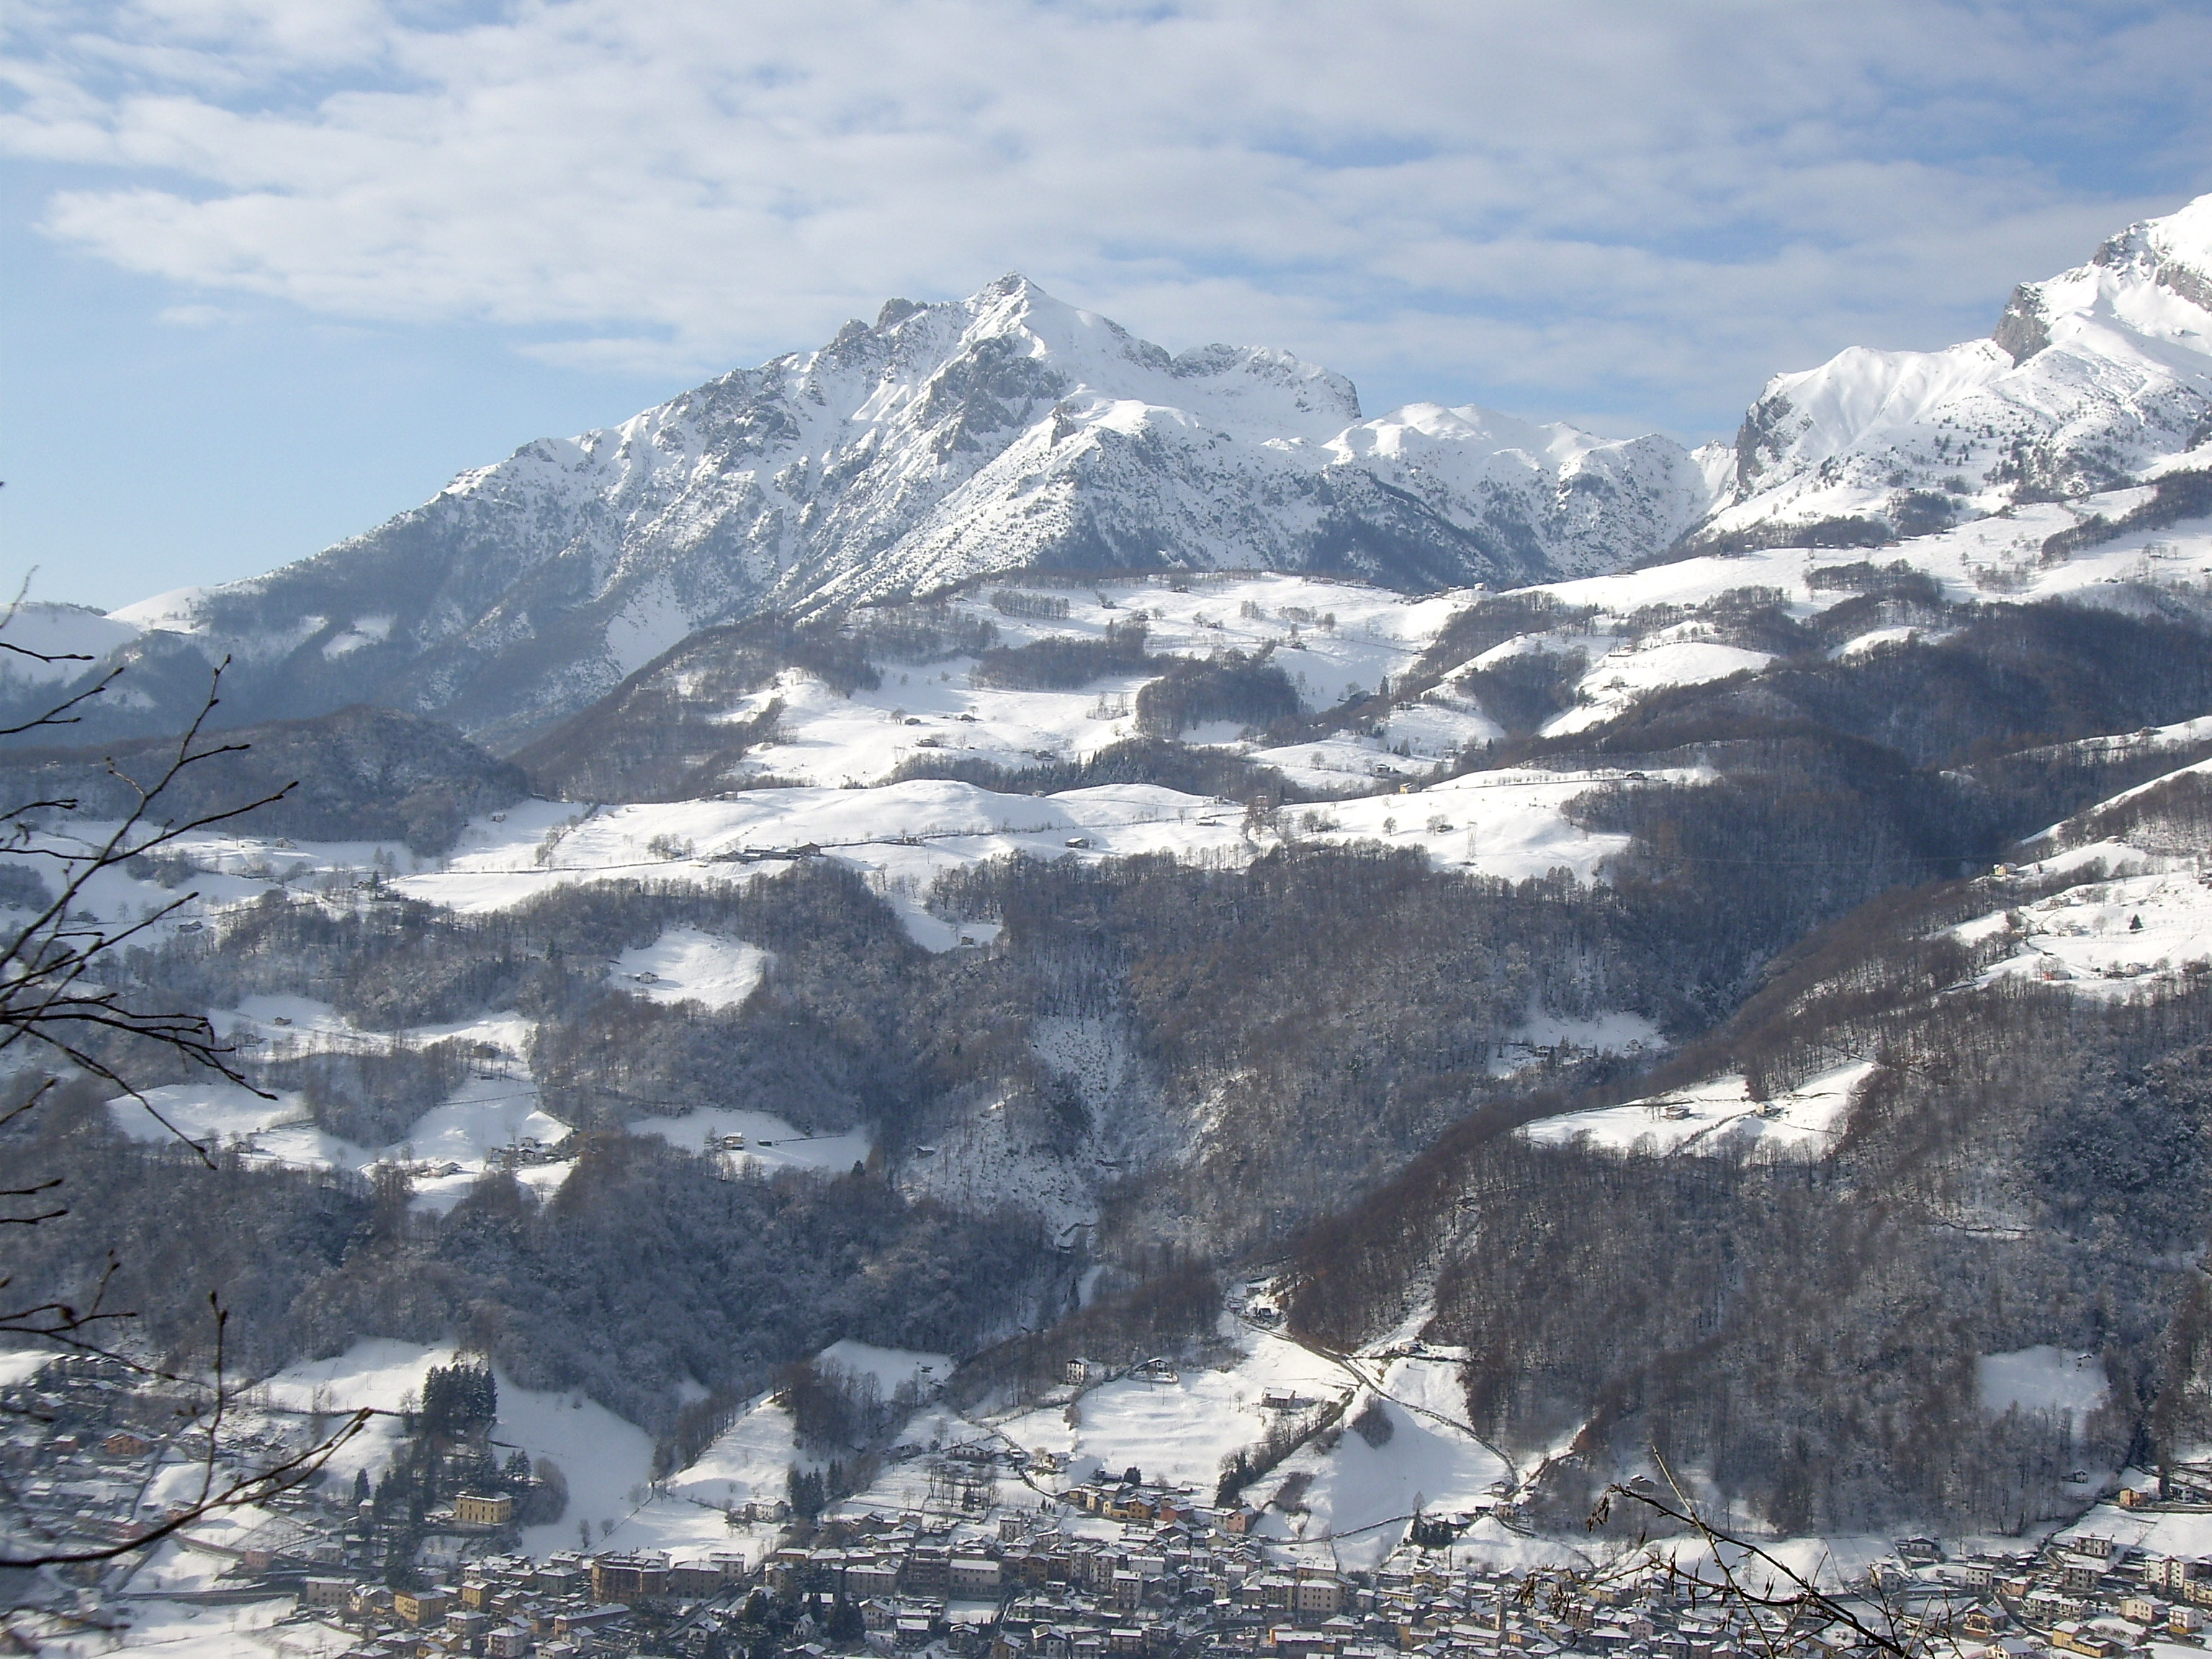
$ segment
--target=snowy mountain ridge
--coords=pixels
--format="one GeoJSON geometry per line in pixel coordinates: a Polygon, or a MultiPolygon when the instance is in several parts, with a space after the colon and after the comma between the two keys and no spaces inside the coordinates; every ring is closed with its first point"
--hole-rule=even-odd
{"type": "Polygon", "coordinates": [[[1891,530],[1910,535],[2033,501],[2061,500],[2121,486],[2212,437],[2212,197],[2203,197],[2167,217],[2139,223],[2106,241],[2085,265],[2016,289],[1992,337],[1928,353],[1851,348],[1814,369],[1776,376],[1749,410],[1735,441],[1733,469],[1700,535],[1718,542],[1883,540],[1891,530]]]}
{"type": "Polygon", "coordinates": [[[530,444],[504,462],[464,473],[430,502],[308,560],[248,582],[164,595],[118,612],[117,619],[225,648],[289,708],[367,698],[444,714],[495,741],[581,706],[698,628],[772,609],[802,611],[919,592],[1014,568],[1264,568],[1327,571],[1417,590],[1591,574],[1662,550],[1704,511],[1704,480],[1679,445],[1658,436],[1620,442],[1468,409],[1419,405],[1365,422],[1349,380],[1278,350],[1212,345],[1176,356],[1011,276],[961,302],[889,302],[873,325],[850,323],[824,348],[725,375],[611,429],[530,444]]]}
{"type": "Polygon", "coordinates": [[[1992,337],[1928,353],[1852,348],[1816,368],[1777,376],[1749,410],[1735,443],[1690,451],[1659,434],[1618,441],[1480,409],[1417,403],[1370,419],[1347,379],[1277,349],[1214,345],[1173,355],[1012,275],[958,302],[888,301],[873,324],[851,322],[823,348],[726,374],[613,428],[528,445],[504,461],[463,473],[430,501],[313,557],[248,581],[164,594],[114,612],[91,654],[141,665],[112,708],[131,732],[180,725],[216,658],[233,659],[226,710],[240,720],[299,715],[367,701],[440,716],[501,750],[517,748],[702,629],[773,611],[803,615],[955,587],[1019,570],[1267,569],[1358,580],[1415,593],[1599,578],[1686,553],[1780,546],[1873,546],[2046,503],[2082,501],[2197,464],[2212,422],[2212,196],[2110,238],[2083,266],[2016,290],[1992,337]]]}

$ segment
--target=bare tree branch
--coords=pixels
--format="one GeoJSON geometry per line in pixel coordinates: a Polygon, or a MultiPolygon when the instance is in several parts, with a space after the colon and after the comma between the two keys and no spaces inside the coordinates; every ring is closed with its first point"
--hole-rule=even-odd
{"type": "MultiPolygon", "coordinates": [[[[78,815],[82,802],[59,792],[0,809],[0,855],[39,860],[59,873],[59,890],[0,944],[0,1058],[26,1042],[126,1093],[211,1167],[211,1154],[155,1108],[106,1046],[114,1037],[149,1042],[260,1095],[205,1015],[144,1007],[104,979],[103,966],[120,961],[119,951],[198,897],[189,892],[128,925],[106,925],[86,912],[90,884],[130,860],[285,798],[294,785],[232,806],[169,817],[164,811],[191,769],[246,746],[205,740],[228,659],[212,672],[208,696],[156,775],[143,783],[109,759],[107,772],[128,791],[129,809],[113,826],[79,841],[40,823],[45,815],[78,815]]],[[[224,1472],[221,1440],[234,1392],[226,1374],[228,1310],[210,1294],[215,1334],[214,1373],[198,1491],[159,1523],[110,1544],[0,1553],[0,1568],[28,1570],[105,1561],[149,1547],[210,1514],[256,1504],[313,1476],[375,1415],[367,1409],[352,1413],[335,1432],[272,1465],[234,1476],[224,1472]]],[[[106,1306],[120,1264],[112,1254],[88,1301],[4,1299],[13,1278],[0,1278],[0,1334],[30,1338],[64,1352],[115,1360],[146,1379],[187,1380],[137,1358],[105,1340],[109,1327],[126,1326],[136,1313],[106,1306]]],[[[118,665],[81,686],[33,718],[0,726],[0,738],[81,723],[84,707],[107,690],[123,671],[118,665]]],[[[0,1192],[25,1212],[0,1214],[0,1226],[33,1227],[68,1213],[46,1199],[62,1182],[27,1179],[0,1192]]],[[[14,1105],[0,1109],[0,1132],[18,1126],[52,1097],[57,1079],[48,1077],[14,1105]]],[[[51,665],[92,660],[74,653],[47,653],[0,638],[0,653],[51,665]]],[[[20,613],[21,590],[0,612],[0,631],[20,613]]]]}
{"type": "MultiPolygon", "coordinates": [[[[38,840],[29,817],[33,811],[74,810],[76,803],[62,799],[27,802],[0,812],[0,822],[13,826],[12,843],[0,853],[44,857],[58,862],[64,874],[59,892],[0,945],[0,1055],[23,1041],[38,1043],[78,1068],[113,1085],[153,1112],[142,1091],[91,1050],[88,1039],[105,1033],[153,1041],[242,1087],[253,1088],[204,1016],[154,1011],[132,1006],[119,992],[89,977],[95,964],[198,897],[186,894],[128,927],[112,927],[84,921],[79,907],[88,887],[101,873],[190,835],[284,799],[294,785],[234,805],[166,821],[156,818],[161,805],[191,768],[246,748],[236,743],[204,744],[203,735],[216,706],[227,659],[213,671],[208,696],[161,773],[143,784],[110,760],[107,771],[131,791],[136,804],[106,834],[73,848],[38,840]]],[[[156,1119],[182,1140],[188,1138],[155,1110],[156,1119]]]]}
{"type": "Polygon", "coordinates": [[[1654,1447],[1650,1454],[1671,1494],[1671,1501],[1639,1484],[1609,1486],[1589,1520],[1591,1529],[1605,1523],[1615,1498],[1633,1502],[1659,1518],[1694,1533],[1703,1543],[1717,1578],[1683,1568],[1671,1557],[1665,1563],[1668,1572],[1686,1583],[1715,1591],[1722,1601],[1742,1609],[1767,1659],[1783,1659],[1784,1644],[1778,1641],[1790,1622],[1802,1619],[1845,1628],[1862,1643],[1893,1659],[1928,1659],[1931,1636],[1941,1636],[1953,1654],[1959,1650],[1948,1604],[1939,1627],[1931,1632],[1927,1619],[1909,1622],[1878,1577],[1870,1584],[1869,1598],[1878,1611],[1878,1623],[1864,1619],[1847,1601],[1820,1589],[1818,1567],[1809,1577],[1759,1544],[1713,1524],[1683,1490],[1664,1456],[1654,1447]],[[1782,1628],[1771,1631],[1758,1615],[1762,1611],[1787,1616],[1782,1628]],[[1743,1569],[1753,1563],[1763,1571],[1763,1583],[1751,1583],[1743,1569]]]}

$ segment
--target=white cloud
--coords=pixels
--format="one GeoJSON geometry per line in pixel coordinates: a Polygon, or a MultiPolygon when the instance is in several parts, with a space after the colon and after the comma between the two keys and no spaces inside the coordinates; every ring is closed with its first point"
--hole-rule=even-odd
{"type": "Polygon", "coordinates": [[[958,295],[1010,268],[1176,346],[1215,337],[1279,343],[1339,366],[1692,419],[1741,404],[1764,375],[1852,342],[1935,344],[1989,318],[2008,283],[2081,258],[2096,236],[2175,198],[2070,176],[2067,158],[2140,144],[2148,160],[2212,154],[2201,87],[2212,21],[2196,5],[1644,3],[1643,0],[1487,3],[891,0],[808,8],[702,0],[519,0],[490,14],[374,0],[146,0],[99,9],[28,0],[15,9],[8,148],[83,171],[45,206],[49,234],[96,257],[204,291],[270,295],[331,316],[408,323],[475,319],[509,330],[532,356],[565,366],[708,369],[810,343],[892,294],[958,295]]]}

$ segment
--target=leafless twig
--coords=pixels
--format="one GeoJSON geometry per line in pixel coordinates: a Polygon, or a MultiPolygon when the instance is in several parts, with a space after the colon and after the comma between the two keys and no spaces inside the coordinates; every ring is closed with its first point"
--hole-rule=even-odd
{"type": "Polygon", "coordinates": [[[1948,1612],[1933,1629],[1927,1620],[1908,1620],[1878,1578],[1870,1585],[1869,1598],[1878,1612],[1876,1620],[1865,1619],[1850,1602],[1820,1589],[1816,1571],[1809,1577],[1759,1544],[1713,1524],[1684,1491],[1665,1458],[1654,1448],[1650,1453],[1671,1496],[1662,1495],[1644,1482],[1609,1486],[1589,1521],[1592,1529],[1606,1523],[1615,1499],[1638,1504],[1656,1517],[1694,1533],[1705,1546],[1715,1577],[1668,1559],[1667,1570],[1687,1583],[1713,1590],[1723,1601],[1743,1610],[1767,1659],[1783,1659],[1783,1645],[1777,1639],[1790,1624],[1802,1620],[1844,1627],[1862,1644],[1895,1659],[1929,1659],[1933,1638],[1940,1638],[1953,1654],[1959,1650],[1948,1612]],[[1753,1583],[1743,1569],[1753,1564],[1763,1571],[1763,1582],[1753,1583]],[[1770,1629],[1761,1613],[1783,1614],[1779,1629],[1770,1629]]]}

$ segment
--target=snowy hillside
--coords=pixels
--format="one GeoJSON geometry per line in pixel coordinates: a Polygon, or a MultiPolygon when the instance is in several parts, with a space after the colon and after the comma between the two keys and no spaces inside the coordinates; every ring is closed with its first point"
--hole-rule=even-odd
{"type": "MultiPolygon", "coordinates": [[[[1370,848],[1412,853],[1438,874],[1607,884],[1634,842],[1589,805],[1718,781],[1713,763],[1589,752],[1651,701],[1701,690],[1739,701],[1780,677],[1863,672],[1962,635],[1979,605],[2062,600],[2122,616],[2186,599],[2212,577],[2212,526],[2201,520],[2106,534],[2055,559],[2045,550],[2088,523],[2119,524],[2155,492],[2142,487],[2069,504],[2041,504],[1895,546],[1881,568],[1844,552],[1778,548],[1559,583],[1530,593],[1412,595],[1295,575],[1231,573],[962,591],[927,612],[945,638],[994,642],[914,662],[882,649],[902,634],[857,634],[876,683],[830,684],[821,669],[768,655],[754,688],[735,694],[683,651],[634,684],[660,694],[630,726],[582,726],[592,744],[649,744],[679,711],[696,724],[758,734],[712,784],[677,799],[526,801],[476,815],[434,856],[391,842],[325,842],[219,827],[182,844],[198,893],[158,930],[170,939],[250,914],[262,896],[337,896],[342,912],[360,910],[362,881],[461,917],[491,917],[605,881],[675,881],[736,891],[817,863],[853,871],[892,909],[906,937],[933,954],[991,950],[1001,922],[939,901],[941,883],[1012,856],[1085,870],[1146,854],[1227,872],[1295,849],[1370,848]],[[1167,732],[1162,748],[1247,769],[1213,789],[1138,781],[1039,785],[1035,775],[1076,775],[1140,739],[1147,691],[1184,666],[1235,658],[1279,671],[1297,714],[1269,728],[1218,719],[1167,732]],[[1044,684],[994,680],[991,665],[1044,650],[1102,665],[1044,684]],[[1496,689],[1516,663],[1553,677],[1534,720],[1496,689]],[[1141,624],[1139,657],[1082,657],[1141,624]],[[1535,764],[1498,765],[1493,744],[1534,744],[1535,764]],[[1291,798],[1260,810],[1234,790],[1291,798]]],[[[277,1161],[362,1168],[408,1144],[426,1166],[425,1200],[450,1202],[517,1133],[556,1141],[568,1126],[509,1123],[538,1109],[524,1066],[520,1083],[465,1087],[419,1123],[357,1147],[313,1127],[297,1103],[197,1089],[156,1100],[194,1138],[239,1136],[277,1161]]],[[[1834,1146],[1863,1067],[1754,1099],[1740,1074],[1536,1125],[1541,1142],[1820,1157],[1834,1146]]],[[[1012,1200],[1061,1230],[1099,1215],[1095,1153],[1120,1168],[1119,1132],[1044,1155],[986,1109],[937,1130],[947,1156],[907,1162],[906,1183],[970,1209],[1012,1200]]],[[[650,1004],[736,1011],[772,975],[771,951],[679,927],[608,955],[609,983],[650,1004]]],[[[2107,956],[2045,939],[2003,971],[2119,982],[2108,956],[2169,975],[2198,957],[2193,878],[2144,872],[2098,912],[2108,931],[2141,913],[2149,932],[2118,937],[2107,956]]],[[[1530,1012],[1492,1063],[1503,1073],[1546,1050],[1638,1054],[1667,1046],[1650,1020],[1619,1005],[1530,1012]]],[[[799,1148],[799,1131],[736,1103],[630,1126],[695,1152],[732,1131],[799,1148]]],[[[2140,769],[2161,753],[2191,761],[2212,736],[2201,720],[2071,748],[2140,769]]],[[[86,896],[119,921],[169,898],[167,889],[115,871],[86,896]]],[[[325,1010],[285,1030],[250,1028],[280,1047],[361,1039],[325,1010]]],[[[1083,1039],[1100,1053],[1053,1069],[1127,1071],[1126,1036],[1093,1019],[1083,1039]]],[[[838,1129],[797,1160],[845,1168],[868,1152],[866,1133],[838,1129]]],[[[2147,785],[2081,815],[2081,838],[2106,848],[2122,831],[2105,821],[2147,785]]],[[[1087,1091],[1102,1124],[1124,1110],[1118,1082],[1087,1091]]],[[[1144,1156],[1189,1156],[1182,1129],[1144,1156]]],[[[413,1028],[409,1041],[434,1042],[466,1026],[413,1028]]],[[[556,1184],[568,1166],[549,1162],[526,1184],[556,1184]]],[[[2053,935],[2082,937],[2076,912],[2053,935]]]]}
{"type": "Polygon", "coordinates": [[[926,774],[1006,781],[1099,763],[1121,744],[1164,738],[1250,765],[1314,795],[1356,796],[1416,786],[1468,764],[1482,744],[1528,738],[1565,750],[1671,690],[1802,664],[1808,653],[1839,665],[1948,638],[1981,606],[2057,603],[2122,614],[2191,604],[2212,569],[2212,501],[2172,489],[2199,475],[2171,470],[2152,484],[2029,505],[1869,552],[1786,546],[1696,558],[1492,595],[1465,589],[1416,597],[1346,581],[1261,572],[969,586],[928,607],[878,606],[856,613],[837,650],[706,635],[667,654],[588,713],[517,756],[545,790],[586,801],[718,796],[770,784],[852,787],[926,774]],[[1198,719],[1171,732],[1146,708],[1176,673],[1225,661],[1279,680],[1280,697],[1268,717],[1198,719]]]}
{"type": "MultiPolygon", "coordinates": [[[[1964,947],[1960,968],[1946,995],[2024,981],[2112,1006],[2143,1006],[2196,994],[2212,972],[2212,872],[2207,872],[2204,828],[2212,818],[2212,761],[2197,760],[2160,773],[2020,843],[2016,857],[1970,884],[1959,905],[1972,914],[1929,935],[1964,947]]],[[[1648,1156],[1692,1155],[1797,1159],[1826,1158],[1842,1142],[1861,1088],[1879,1068],[1871,1059],[1852,1059],[1787,1087],[1758,1090],[1739,1072],[1613,1105],[1589,1108],[1535,1121],[1520,1132],[1538,1145],[1580,1145],[1648,1156]]],[[[2048,758],[2135,756],[2140,764],[2164,753],[2201,753],[2212,741],[2212,723],[2197,720],[2062,746],[2048,758]]],[[[1852,963],[1842,978],[1865,973],[1864,963],[1852,963]]]]}

